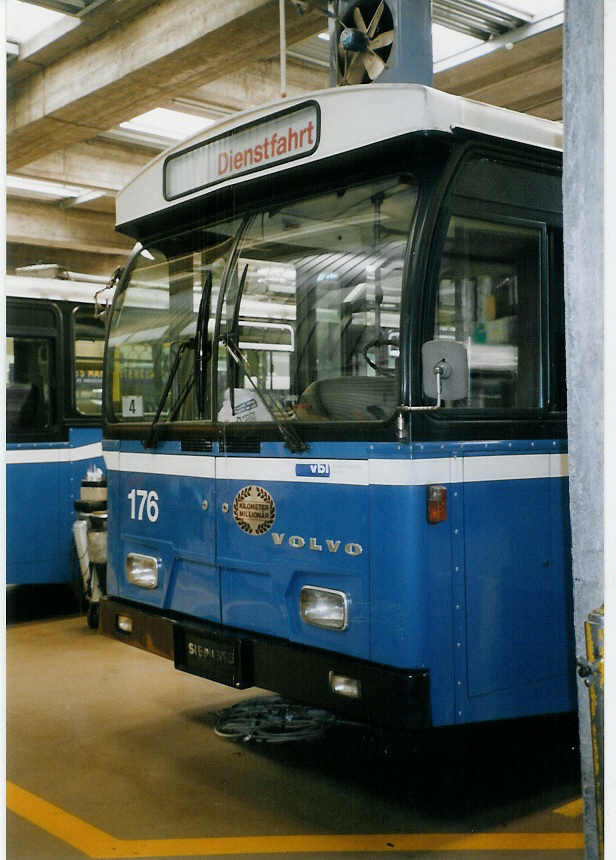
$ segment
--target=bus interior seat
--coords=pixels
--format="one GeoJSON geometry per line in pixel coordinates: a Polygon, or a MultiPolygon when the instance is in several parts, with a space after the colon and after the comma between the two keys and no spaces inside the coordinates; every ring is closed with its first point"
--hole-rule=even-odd
{"type": "Polygon", "coordinates": [[[299,420],[309,421],[330,420],[334,421],[381,420],[388,418],[399,404],[398,381],[396,377],[357,377],[346,376],[317,380],[311,383],[304,391],[300,397],[296,407],[296,413],[299,420]]]}

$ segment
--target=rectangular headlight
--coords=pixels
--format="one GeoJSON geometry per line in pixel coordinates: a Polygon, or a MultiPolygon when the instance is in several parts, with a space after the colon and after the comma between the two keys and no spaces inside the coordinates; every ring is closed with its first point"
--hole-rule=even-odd
{"type": "Polygon", "coordinates": [[[348,602],[347,595],[340,591],[312,586],[305,586],[301,588],[300,599],[300,616],[307,623],[322,628],[338,630],[345,630],[348,625],[348,602]]]}
{"type": "Polygon", "coordinates": [[[143,588],[152,589],[156,588],[158,584],[158,561],[156,558],[135,553],[130,553],[126,556],[125,567],[125,571],[128,582],[143,588]]]}

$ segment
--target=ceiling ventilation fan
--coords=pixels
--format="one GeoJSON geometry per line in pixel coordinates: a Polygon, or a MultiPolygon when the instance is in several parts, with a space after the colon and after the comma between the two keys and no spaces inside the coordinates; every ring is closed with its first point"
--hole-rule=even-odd
{"type": "Polygon", "coordinates": [[[338,85],[351,85],[371,82],[377,79],[385,69],[394,39],[393,16],[384,0],[377,2],[359,2],[349,9],[342,19],[337,22],[338,38],[338,85]]]}

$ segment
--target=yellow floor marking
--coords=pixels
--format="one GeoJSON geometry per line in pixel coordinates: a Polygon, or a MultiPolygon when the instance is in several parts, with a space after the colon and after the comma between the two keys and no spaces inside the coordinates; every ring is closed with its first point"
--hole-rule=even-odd
{"type": "Polygon", "coordinates": [[[112,858],[177,857],[221,855],[288,854],[323,852],[384,852],[413,851],[436,852],[465,851],[550,851],[583,849],[584,838],[582,833],[485,833],[396,834],[322,835],[159,839],[147,840],[125,840],[117,839],[12,783],[7,781],[7,805],[8,809],[90,857],[105,860],[112,858]]]}
{"type": "Polygon", "coordinates": [[[583,800],[581,797],[573,801],[554,810],[555,813],[558,814],[573,818],[583,815],[583,800]]]}
{"type": "Polygon", "coordinates": [[[92,857],[109,857],[118,856],[115,848],[117,841],[106,833],[12,783],[7,781],[6,794],[7,808],[49,833],[92,857]]]}

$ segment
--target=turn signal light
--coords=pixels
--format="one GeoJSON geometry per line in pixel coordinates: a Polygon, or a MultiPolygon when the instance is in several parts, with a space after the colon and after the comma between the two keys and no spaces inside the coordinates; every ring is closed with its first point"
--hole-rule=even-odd
{"type": "Polygon", "coordinates": [[[427,488],[427,519],[429,524],[436,524],[445,521],[447,517],[447,488],[441,485],[429,485],[427,488]]]}

